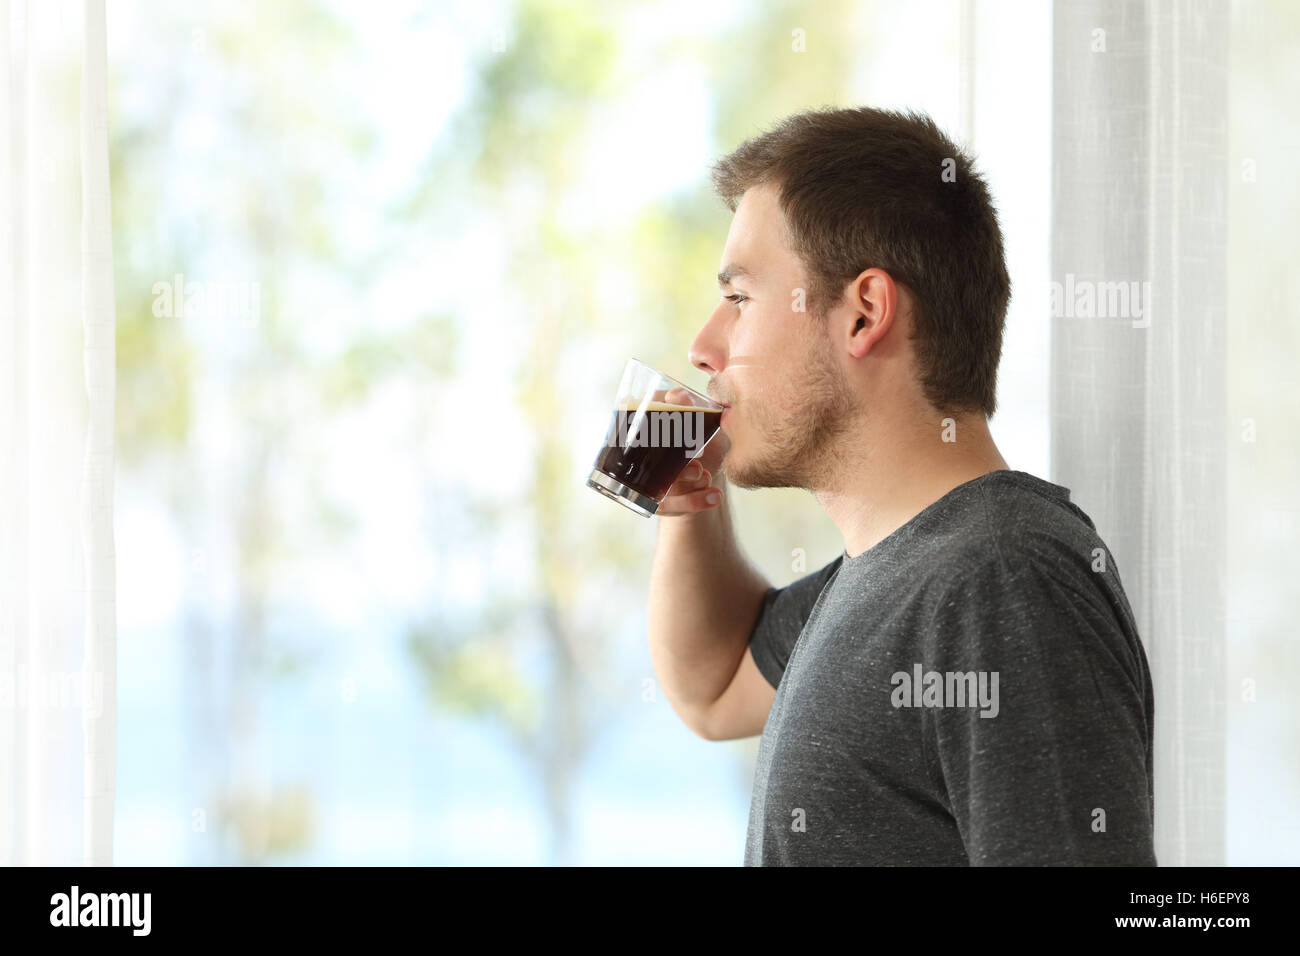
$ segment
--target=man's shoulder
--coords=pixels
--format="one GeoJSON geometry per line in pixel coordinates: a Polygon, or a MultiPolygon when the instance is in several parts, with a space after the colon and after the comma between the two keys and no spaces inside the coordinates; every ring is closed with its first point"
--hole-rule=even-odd
{"type": "Polygon", "coordinates": [[[945,606],[960,605],[975,615],[1080,615],[1099,629],[1113,633],[1121,631],[1137,639],[1136,623],[1113,556],[1088,516],[1068,499],[1068,490],[1021,473],[1000,473],[987,476],[965,508],[965,518],[950,530],[936,529],[936,539],[941,546],[931,551],[926,574],[926,600],[941,614],[945,606]]]}
{"type": "Polygon", "coordinates": [[[840,578],[834,597],[835,605],[857,604],[876,605],[884,599],[893,607],[930,608],[955,600],[966,602],[983,597],[991,608],[1022,595],[1062,594],[1087,603],[1098,613],[1119,614],[1128,624],[1132,617],[1113,558],[1088,515],[1070,501],[1068,489],[1023,472],[997,470],[965,483],[929,508],[879,555],[843,564],[849,573],[836,575],[838,561],[827,567],[828,578],[840,578]]]}
{"type": "Polygon", "coordinates": [[[971,483],[958,506],[924,529],[924,546],[917,548],[913,580],[926,582],[922,590],[930,601],[981,594],[1013,593],[1036,585],[1065,593],[1090,604],[1097,610],[1131,616],[1114,559],[1089,516],[1069,499],[1069,490],[1023,472],[992,472],[971,483]]]}
{"type": "Polygon", "coordinates": [[[1014,575],[1036,570],[1070,577],[1089,573],[1104,545],[1090,517],[1069,499],[1069,490],[1023,472],[1001,471],[989,473],[972,483],[960,510],[954,512],[953,521],[930,528],[933,543],[938,546],[930,552],[941,573],[992,572],[1014,575]]]}

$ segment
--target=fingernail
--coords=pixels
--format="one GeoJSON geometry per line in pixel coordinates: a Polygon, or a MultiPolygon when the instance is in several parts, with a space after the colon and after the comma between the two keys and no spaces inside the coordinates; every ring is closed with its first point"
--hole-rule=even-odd
{"type": "Polygon", "coordinates": [[[717,505],[721,500],[719,492],[712,492],[706,495],[706,503],[709,505],[717,505]]]}

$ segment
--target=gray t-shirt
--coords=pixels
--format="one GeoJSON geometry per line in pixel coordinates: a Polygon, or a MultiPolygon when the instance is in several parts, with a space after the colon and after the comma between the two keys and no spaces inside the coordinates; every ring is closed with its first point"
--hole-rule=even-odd
{"type": "Polygon", "coordinates": [[[750,642],[755,663],[777,692],[761,736],[745,852],[745,865],[1153,865],[1153,691],[1147,661],[1115,563],[1087,515],[1069,500],[1069,490],[1023,472],[1000,470],[961,484],[867,551],[852,559],[842,555],[816,573],[767,594],[750,642]]]}

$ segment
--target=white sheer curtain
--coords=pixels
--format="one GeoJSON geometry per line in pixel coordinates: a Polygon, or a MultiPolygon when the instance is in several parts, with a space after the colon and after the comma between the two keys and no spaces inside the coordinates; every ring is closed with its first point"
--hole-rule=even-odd
{"type": "Polygon", "coordinates": [[[103,1],[0,0],[0,829],[0,863],[36,865],[111,865],[116,734],[114,572],[112,517],[115,336],[107,144],[106,49],[103,1]]]}
{"type": "Polygon", "coordinates": [[[1152,665],[1156,709],[1155,744],[1156,852],[1159,865],[1222,865],[1225,861],[1225,385],[1227,234],[1227,4],[1222,0],[1085,0],[1054,5],[1052,269],[1052,475],[1093,518],[1116,559],[1152,665]]]}

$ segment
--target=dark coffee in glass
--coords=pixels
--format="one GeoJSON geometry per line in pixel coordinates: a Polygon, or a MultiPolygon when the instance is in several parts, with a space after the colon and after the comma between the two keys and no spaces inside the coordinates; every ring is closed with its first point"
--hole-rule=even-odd
{"type": "Polygon", "coordinates": [[[719,428],[723,406],[632,359],[625,372],[603,447],[596,457],[587,485],[647,517],[656,513],[659,503],[690,461],[697,457],[719,428]]]}

